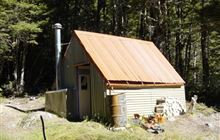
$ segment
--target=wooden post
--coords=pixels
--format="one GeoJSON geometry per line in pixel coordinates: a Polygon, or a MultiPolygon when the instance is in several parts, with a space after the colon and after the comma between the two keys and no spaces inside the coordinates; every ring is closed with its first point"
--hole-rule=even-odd
{"type": "Polygon", "coordinates": [[[194,95],[191,99],[190,105],[188,111],[188,112],[193,113],[195,107],[196,101],[197,103],[198,96],[196,95],[194,95]]]}

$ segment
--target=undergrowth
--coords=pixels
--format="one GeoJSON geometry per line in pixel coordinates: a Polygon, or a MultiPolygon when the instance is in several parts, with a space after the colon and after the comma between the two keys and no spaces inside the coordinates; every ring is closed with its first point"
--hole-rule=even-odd
{"type": "Polygon", "coordinates": [[[216,112],[216,110],[212,107],[208,107],[204,104],[203,103],[199,103],[195,105],[195,113],[201,113],[205,115],[206,116],[212,115],[211,114],[216,112]]]}

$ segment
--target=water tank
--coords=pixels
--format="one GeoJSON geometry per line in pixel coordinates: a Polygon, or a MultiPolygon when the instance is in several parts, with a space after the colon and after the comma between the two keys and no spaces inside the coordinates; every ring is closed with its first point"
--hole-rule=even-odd
{"type": "Polygon", "coordinates": [[[127,113],[126,102],[126,97],[124,93],[120,93],[122,94],[112,95],[111,100],[111,113],[114,125],[114,127],[125,127],[127,123],[127,115],[126,111],[127,113]]]}

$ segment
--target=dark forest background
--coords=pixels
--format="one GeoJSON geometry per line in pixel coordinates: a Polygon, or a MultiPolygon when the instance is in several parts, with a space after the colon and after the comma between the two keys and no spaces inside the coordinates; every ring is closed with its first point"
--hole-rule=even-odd
{"type": "Polygon", "coordinates": [[[26,94],[35,95],[49,90],[53,82],[55,76],[54,63],[54,33],[52,27],[53,24],[58,22],[63,25],[62,34],[62,43],[68,43],[70,39],[72,30],[76,29],[110,34],[153,41],[186,82],[186,95],[188,100],[194,94],[199,95],[199,100],[209,105],[220,105],[220,0],[46,0],[0,0],[0,93],[5,96],[20,95],[26,94]]]}

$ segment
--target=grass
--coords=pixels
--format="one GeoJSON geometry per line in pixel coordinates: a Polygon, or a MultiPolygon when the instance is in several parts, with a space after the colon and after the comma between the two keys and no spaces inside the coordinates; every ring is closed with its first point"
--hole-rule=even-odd
{"type": "MultiPolygon", "coordinates": [[[[60,140],[100,140],[104,139],[109,140],[119,140],[117,139],[124,140],[129,140],[150,139],[148,138],[153,139],[152,135],[151,135],[141,128],[135,126],[129,129],[124,131],[114,132],[109,130],[102,125],[98,123],[90,121],[86,122],[85,120],[84,122],[78,123],[68,122],[60,124],[50,123],[46,126],[46,135],[47,139],[60,140]]],[[[43,139],[42,133],[43,132],[39,129],[31,133],[30,133],[23,138],[20,139],[24,140],[29,140],[27,139],[36,140],[43,139]]]]}
{"type": "Polygon", "coordinates": [[[0,140],[11,140],[11,138],[7,135],[1,132],[0,133],[0,140]]]}
{"type": "MultiPolygon", "coordinates": [[[[217,109],[213,107],[209,107],[207,106],[203,103],[199,103],[195,104],[195,109],[194,107],[193,113],[190,114],[199,114],[200,113],[206,116],[208,116],[214,113],[218,112],[218,110],[217,109]]],[[[188,102],[186,103],[187,107],[186,108],[188,109],[190,105],[190,102],[188,102]]],[[[186,112],[189,113],[191,112],[186,112]]]]}
{"type": "MultiPolygon", "coordinates": [[[[177,131],[167,130],[163,133],[157,135],[146,132],[146,131],[138,126],[131,126],[131,128],[127,130],[123,131],[114,132],[109,130],[102,125],[98,123],[90,121],[85,121],[80,123],[72,122],[66,122],[59,124],[55,123],[51,123],[51,122],[46,125],[46,136],[48,140],[104,140],[102,139],[109,140],[119,140],[117,139],[124,140],[152,140],[156,139],[161,140],[161,139],[166,140],[183,140],[187,139],[192,140],[192,139],[199,140],[201,136],[196,136],[193,138],[189,135],[184,135],[180,133],[177,131]]],[[[17,140],[43,140],[43,137],[42,133],[41,128],[37,128],[31,132],[26,132],[21,135],[21,137],[12,138],[6,137],[8,136],[3,136],[3,139],[0,139],[1,140],[10,140],[8,139],[17,140]]]]}
{"type": "MultiPolygon", "coordinates": [[[[180,131],[172,129],[166,129],[164,133],[158,134],[153,134],[145,131],[145,130],[138,126],[132,125],[130,129],[123,131],[114,132],[109,130],[104,126],[98,123],[90,121],[79,122],[81,123],[73,122],[63,122],[59,124],[54,122],[46,124],[46,135],[47,139],[58,140],[103,140],[101,139],[110,140],[119,140],[117,139],[124,140],[152,140],[156,139],[161,140],[186,140],[184,139],[193,140],[199,140],[204,138],[206,137],[202,134],[195,135],[193,136],[190,134],[181,133],[180,131]]],[[[37,128],[39,129],[35,130],[31,133],[26,133],[25,137],[21,137],[20,140],[36,140],[43,139],[41,128],[37,128]]]]}
{"type": "MultiPolygon", "coordinates": [[[[117,139],[124,140],[152,140],[156,139],[161,140],[186,140],[184,139],[193,140],[197,140],[204,139],[206,136],[203,134],[197,134],[193,136],[190,134],[181,133],[180,131],[172,129],[165,129],[165,132],[157,135],[147,132],[143,129],[138,126],[131,126],[131,128],[127,130],[123,131],[115,132],[109,130],[104,126],[98,123],[90,121],[79,122],[47,122],[45,123],[46,129],[46,136],[48,140],[100,140],[104,139],[109,140],[119,140],[117,139]]],[[[19,132],[20,134],[14,137],[8,137],[7,135],[3,135],[3,137],[0,133],[0,140],[43,140],[42,129],[41,131],[41,126],[40,126],[36,128],[35,129],[24,132],[19,132]]]]}
{"type": "Polygon", "coordinates": [[[4,102],[6,99],[5,97],[0,96],[0,104],[4,102]]]}
{"type": "MultiPolygon", "coordinates": [[[[209,136],[211,140],[218,136],[216,136],[208,132],[200,131],[193,133],[187,133],[190,131],[184,131],[184,129],[191,129],[190,125],[182,126],[182,124],[187,123],[183,120],[189,119],[193,117],[197,117],[196,113],[201,113],[205,115],[208,115],[216,111],[212,108],[209,108],[203,104],[196,104],[195,111],[193,115],[187,115],[181,119],[175,121],[163,127],[165,128],[165,132],[160,134],[153,134],[148,132],[137,125],[133,125],[128,129],[124,131],[114,132],[109,130],[108,128],[101,124],[96,122],[87,120],[82,122],[69,122],[61,118],[57,118],[49,120],[45,120],[46,134],[47,139],[50,140],[100,140],[104,139],[109,140],[152,140],[156,139],[161,140],[183,140],[187,139],[192,140],[198,140],[203,139],[209,136]]],[[[43,140],[42,130],[41,129],[41,124],[40,120],[34,123],[33,127],[27,128],[23,128],[19,127],[13,130],[13,136],[12,133],[5,130],[3,133],[0,129],[0,140],[43,140]]],[[[0,101],[3,102],[5,98],[0,97],[0,101]]],[[[24,117],[22,120],[25,121],[28,119],[24,117]]],[[[23,121],[21,121],[19,126],[22,126],[23,121]]],[[[196,129],[192,129],[193,131],[196,129]]]]}
{"type": "Polygon", "coordinates": [[[195,113],[201,113],[205,115],[206,116],[212,115],[211,114],[216,112],[216,110],[215,109],[211,107],[207,107],[206,105],[202,103],[199,103],[195,105],[195,113]]]}

